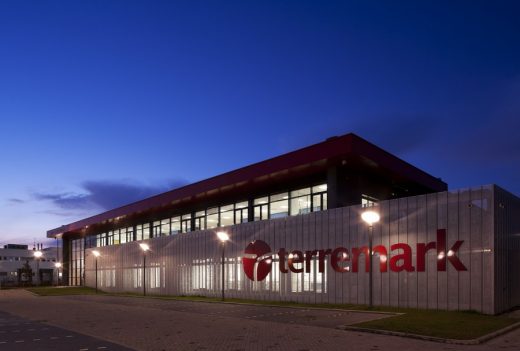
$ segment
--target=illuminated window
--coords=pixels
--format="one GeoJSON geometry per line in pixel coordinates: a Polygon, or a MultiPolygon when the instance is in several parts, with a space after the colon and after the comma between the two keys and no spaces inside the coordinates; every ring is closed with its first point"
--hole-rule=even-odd
{"type": "MultiPolygon", "coordinates": [[[[235,224],[234,217],[234,206],[232,203],[231,205],[221,206],[220,209],[220,226],[227,226],[235,224]]],[[[209,222],[209,217],[208,220],[209,222]]]]}
{"type": "Polygon", "coordinates": [[[248,222],[248,203],[249,202],[245,201],[243,202],[235,203],[235,213],[234,223],[237,224],[244,223],[248,222]]]}
{"type": "Polygon", "coordinates": [[[254,212],[254,219],[255,221],[264,220],[268,219],[269,209],[269,199],[266,195],[266,197],[262,197],[260,198],[254,199],[254,206],[253,204],[254,212]]]}
{"type": "Polygon", "coordinates": [[[363,208],[368,207],[375,206],[375,205],[378,201],[378,199],[369,196],[364,194],[362,194],[362,196],[361,203],[363,208]]]}
{"type": "Polygon", "coordinates": [[[290,196],[291,196],[290,205],[291,209],[290,210],[290,215],[292,216],[296,215],[305,214],[311,212],[311,188],[300,189],[295,191],[291,191],[290,196]]]}
{"type": "Polygon", "coordinates": [[[327,209],[327,184],[323,184],[316,186],[312,187],[312,206],[313,212],[318,211],[322,211],[327,209]]]}
{"type": "Polygon", "coordinates": [[[181,216],[181,231],[182,233],[186,233],[191,231],[191,214],[185,214],[181,216]]]}
{"type": "Polygon", "coordinates": [[[171,234],[177,234],[181,232],[181,220],[180,216],[176,216],[171,218],[171,234]]]}
{"type": "Polygon", "coordinates": [[[206,218],[205,211],[199,211],[195,213],[194,223],[194,227],[193,230],[205,230],[206,228],[206,218]]]}
{"type": "Polygon", "coordinates": [[[207,212],[206,219],[206,228],[203,229],[208,229],[215,228],[219,226],[219,216],[218,207],[214,207],[212,208],[208,208],[206,214],[207,212]]]}
{"type": "Polygon", "coordinates": [[[170,235],[170,220],[168,219],[164,219],[162,220],[161,221],[161,228],[160,233],[161,236],[165,236],[170,235]]]}
{"type": "Polygon", "coordinates": [[[275,218],[279,218],[288,216],[289,212],[289,203],[288,199],[289,199],[288,193],[284,193],[276,194],[270,196],[270,213],[269,218],[273,219],[275,218]]]}
{"type": "Polygon", "coordinates": [[[161,222],[159,221],[154,221],[152,225],[152,233],[154,238],[157,237],[159,237],[161,232],[161,222]]]}

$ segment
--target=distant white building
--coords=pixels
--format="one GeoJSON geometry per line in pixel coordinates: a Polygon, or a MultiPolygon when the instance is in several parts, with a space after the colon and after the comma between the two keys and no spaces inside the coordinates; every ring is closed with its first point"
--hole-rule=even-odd
{"type": "Polygon", "coordinates": [[[37,284],[48,285],[57,284],[60,273],[56,267],[57,257],[57,248],[47,248],[40,250],[42,254],[40,258],[36,259],[34,254],[36,249],[29,249],[27,245],[7,244],[4,248],[0,248],[0,286],[37,285],[37,284]]]}

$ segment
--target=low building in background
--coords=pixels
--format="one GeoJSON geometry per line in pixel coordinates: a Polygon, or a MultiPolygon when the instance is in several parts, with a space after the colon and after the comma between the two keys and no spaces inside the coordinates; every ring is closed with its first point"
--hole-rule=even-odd
{"type": "Polygon", "coordinates": [[[520,276],[514,272],[520,263],[520,199],[493,185],[448,192],[446,183],[426,173],[353,134],[342,136],[177,189],[48,231],[47,237],[63,239],[64,275],[70,285],[97,286],[104,290],[118,292],[139,292],[151,294],[222,296],[253,299],[293,301],[309,303],[347,303],[450,310],[474,310],[492,314],[504,311],[520,304],[520,276]],[[370,226],[360,217],[368,207],[381,218],[370,226]],[[230,239],[226,242],[219,241],[216,232],[226,232],[230,239]]]}
{"type": "Polygon", "coordinates": [[[56,265],[58,254],[58,248],[47,248],[39,250],[41,254],[40,258],[35,257],[36,249],[29,249],[28,245],[12,244],[6,244],[4,248],[0,248],[0,287],[28,286],[41,285],[54,285],[58,283],[59,271],[56,265]]]}

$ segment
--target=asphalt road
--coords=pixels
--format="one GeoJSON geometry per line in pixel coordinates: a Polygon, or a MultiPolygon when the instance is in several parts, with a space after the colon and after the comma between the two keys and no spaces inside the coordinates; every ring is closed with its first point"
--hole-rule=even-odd
{"type": "Polygon", "coordinates": [[[49,350],[62,351],[88,351],[92,350],[115,351],[133,351],[131,349],[102,340],[61,328],[53,326],[40,322],[18,317],[5,312],[0,311],[0,350],[19,351],[45,351],[49,350]]]}

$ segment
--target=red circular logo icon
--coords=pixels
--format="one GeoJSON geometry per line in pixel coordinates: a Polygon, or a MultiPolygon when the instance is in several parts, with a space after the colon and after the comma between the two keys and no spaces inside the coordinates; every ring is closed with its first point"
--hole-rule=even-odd
{"type": "Polygon", "coordinates": [[[244,271],[247,277],[254,281],[260,281],[264,280],[271,270],[272,263],[271,250],[270,246],[262,240],[255,240],[249,244],[245,249],[244,255],[242,259],[244,271]]]}

